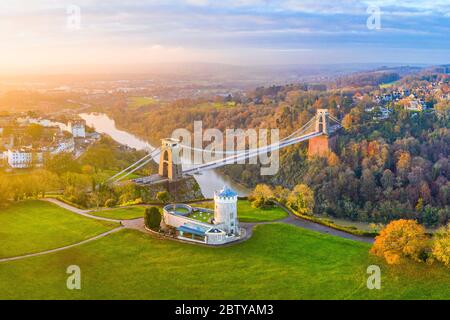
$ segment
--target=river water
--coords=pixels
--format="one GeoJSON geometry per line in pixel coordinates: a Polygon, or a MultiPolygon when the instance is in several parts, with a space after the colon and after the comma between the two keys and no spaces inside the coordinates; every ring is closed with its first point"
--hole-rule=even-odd
{"type": "MultiPolygon", "coordinates": [[[[151,144],[125,131],[117,129],[115,121],[105,114],[99,113],[83,113],[78,115],[86,121],[87,126],[94,128],[96,132],[109,135],[114,140],[122,145],[126,145],[137,150],[144,150],[149,151],[154,148],[151,144]]],[[[220,189],[225,185],[229,186],[237,192],[241,196],[247,196],[251,190],[241,185],[234,182],[227,177],[220,174],[214,170],[207,170],[198,175],[194,175],[194,177],[198,183],[204,196],[208,198],[213,197],[215,191],[220,189]]]]}

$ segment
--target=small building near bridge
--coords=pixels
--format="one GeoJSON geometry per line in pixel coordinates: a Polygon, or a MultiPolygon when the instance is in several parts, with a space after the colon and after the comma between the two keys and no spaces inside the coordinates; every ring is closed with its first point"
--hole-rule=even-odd
{"type": "Polygon", "coordinates": [[[163,212],[163,222],[166,226],[174,228],[178,239],[183,240],[212,245],[220,245],[232,242],[241,239],[243,232],[239,226],[237,214],[237,203],[238,197],[237,193],[228,187],[225,187],[221,190],[215,192],[214,199],[214,210],[205,208],[195,207],[185,204],[170,204],[164,207],[163,212]]]}

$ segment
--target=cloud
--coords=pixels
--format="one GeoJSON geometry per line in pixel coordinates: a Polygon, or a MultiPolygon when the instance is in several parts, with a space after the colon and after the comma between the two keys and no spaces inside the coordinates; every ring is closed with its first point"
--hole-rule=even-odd
{"type": "Polygon", "coordinates": [[[196,6],[205,6],[209,4],[209,1],[207,0],[187,0],[186,2],[189,4],[196,6]]]}
{"type": "MultiPolygon", "coordinates": [[[[101,2],[93,0],[60,1],[48,0],[0,2],[0,36],[2,40],[2,49],[12,53],[7,55],[11,60],[25,59],[34,60],[25,53],[33,52],[42,61],[47,57],[77,52],[70,57],[87,62],[89,55],[82,52],[92,52],[92,60],[106,56],[105,60],[116,61],[116,54],[124,59],[138,59],[140,54],[166,59],[217,60],[217,62],[233,60],[252,61],[252,54],[261,56],[260,60],[293,60],[296,54],[314,57],[314,53],[328,51],[332,53],[353,52],[362,60],[372,54],[356,48],[374,48],[387,51],[400,48],[421,53],[425,48],[432,50],[450,50],[450,42],[448,36],[450,32],[448,0],[425,0],[421,1],[403,0],[377,0],[373,1],[357,0],[336,1],[332,0],[220,0],[143,0],[139,1],[113,0],[101,2]],[[75,31],[66,30],[66,6],[75,1],[81,9],[82,29],[75,31]],[[377,31],[367,29],[366,24],[368,16],[366,9],[371,4],[380,5],[382,29],[377,31]]],[[[316,58],[329,59],[333,55],[322,54],[316,58]]],[[[60,57],[52,59],[58,61],[60,57]]]]}

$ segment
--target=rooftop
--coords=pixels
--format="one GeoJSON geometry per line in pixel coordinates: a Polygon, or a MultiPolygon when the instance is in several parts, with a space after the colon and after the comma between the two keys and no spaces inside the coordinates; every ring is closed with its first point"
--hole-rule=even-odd
{"type": "Polygon", "coordinates": [[[221,197],[236,197],[238,195],[235,191],[230,188],[226,186],[224,186],[220,191],[216,191],[215,194],[216,196],[221,197]]]}

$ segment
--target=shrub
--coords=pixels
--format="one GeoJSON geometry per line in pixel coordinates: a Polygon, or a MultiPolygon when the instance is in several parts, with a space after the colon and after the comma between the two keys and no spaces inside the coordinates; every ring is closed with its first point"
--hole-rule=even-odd
{"type": "Polygon", "coordinates": [[[287,200],[288,206],[294,210],[302,214],[312,214],[314,207],[315,203],[314,196],[314,192],[307,185],[303,184],[299,184],[294,187],[287,200]]]}
{"type": "Polygon", "coordinates": [[[432,254],[433,258],[447,266],[450,266],[450,224],[448,224],[447,227],[442,227],[439,231],[435,233],[433,240],[432,249],[432,254]]]}
{"type": "Polygon", "coordinates": [[[166,191],[161,191],[159,192],[158,192],[156,196],[157,200],[158,200],[163,203],[167,203],[169,201],[170,197],[169,193],[166,191]]]}
{"type": "Polygon", "coordinates": [[[162,218],[160,210],[158,207],[151,207],[146,209],[144,217],[145,225],[148,228],[152,230],[159,230],[162,218]]]}
{"type": "Polygon", "coordinates": [[[414,220],[406,220],[402,219],[400,220],[393,221],[380,231],[380,235],[376,237],[371,253],[384,258],[388,264],[399,264],[403,258],[409,257],[417,261],[425,261],[428,245],[428,241],[424,227],[420,225],[414,220]]]}
{"type": "Polygon", "coordinates": [[[104,206],[110,208],[114,207],[116,205],[116,201],[113,199],[108,199],[107,201],[106,199],[104,206]]]}

